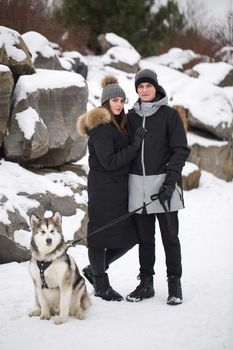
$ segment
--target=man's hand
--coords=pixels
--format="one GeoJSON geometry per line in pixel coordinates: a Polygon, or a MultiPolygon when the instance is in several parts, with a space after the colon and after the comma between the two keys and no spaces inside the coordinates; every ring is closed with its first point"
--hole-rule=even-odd
{"type": "Polygon", "coordinates": [[[141,126],[142,127],[138,127],[134,135],[133,144],[136,148],[138,150],[140,149],[141,145],[142,142],[146,134],[146,129],[141,126]]]}
{"type": "Polygon", "coordinates": [[[158,198],[160,202],[170,201],[173,195],[174,190],[175,188],[173,186],[165,184],[163,184],[160,189],[159,191],[158,198]]]}

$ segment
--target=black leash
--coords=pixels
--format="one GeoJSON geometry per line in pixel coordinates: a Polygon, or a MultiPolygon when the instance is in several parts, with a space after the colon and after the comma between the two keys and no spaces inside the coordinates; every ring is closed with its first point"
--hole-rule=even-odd
{"type": "MultiPolygon", "coordinates": [[[[147,203],[145,203],[140,207],[131,212],[128,213],[121,216],[107,224],[99,228],[87,235],[79,239],[75,240],[70,240],[66,242],[68,248],[74,246],[85,238],[90,237],[98,233],[121,222],[125,220],[140,210],[144,209],[145,207],[149,205],[156,200],[160,198],[158,193],[151,196],[151,201],[147,203]]],[[[165,202],[161,201],[160,202],[165,212],[168,223],[168,228],[171,234],[173,233],[172,229],[171,220],[169,214],[169,212],[165,204],[165,202]]]]}

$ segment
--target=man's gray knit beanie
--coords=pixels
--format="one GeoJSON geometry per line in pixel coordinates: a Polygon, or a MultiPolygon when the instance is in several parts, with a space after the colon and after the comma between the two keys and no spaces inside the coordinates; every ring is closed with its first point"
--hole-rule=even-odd
{"type": "Polygon", "coordinates": [[[119,86],[118,81],[115,76],[109,75],[102,80],[101,84],[103,88],[101,99],[101,105],[102,105],[110,99],[113,98],[118,97],[122,97],[125,101],[126,97],[124,90],[119,86]]]}
{"type": "Polygon", "coordinates": [[[157,89],[158,89],[158,84],[157,75],[154,71],[147,69],[146,69],[139,71],[135,76],[135,86],[136,92],[138,87],[141,83],[145,83],[147,82],[151,84],[157,89]]]}

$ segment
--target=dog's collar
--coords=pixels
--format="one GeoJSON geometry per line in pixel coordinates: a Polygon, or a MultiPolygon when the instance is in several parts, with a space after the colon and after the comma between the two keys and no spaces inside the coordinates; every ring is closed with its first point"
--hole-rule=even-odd
{"type": "Polygon", "coordinates": [[[52,261],[43,261],[45,260],[41,261],[37,260],[37,265],[39,269],[41,279],[42,283],[41,288],[42,286],[42,289],[46,288],[47,289],[49,288],[45,280],[44,271],[51,265],[52,261]]]}

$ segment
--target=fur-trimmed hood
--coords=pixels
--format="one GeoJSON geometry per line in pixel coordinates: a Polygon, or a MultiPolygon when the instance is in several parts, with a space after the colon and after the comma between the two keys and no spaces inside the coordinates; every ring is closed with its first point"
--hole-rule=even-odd
{"type": "Polygon", "coordinates": [[[98,107],[82,115],[78,118],[77,127],[78,133],[83,136],[89,135],[88,134],[88,130],[89,130],[93,129],[102,124],[106,124],[111,122],[111,115],[109,111],[106,108],[102,107],[98,107]]]}

